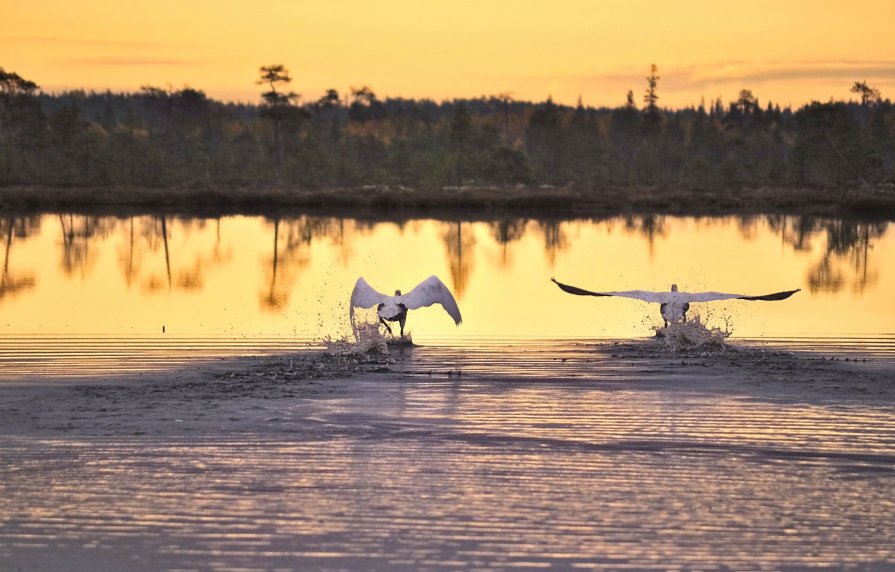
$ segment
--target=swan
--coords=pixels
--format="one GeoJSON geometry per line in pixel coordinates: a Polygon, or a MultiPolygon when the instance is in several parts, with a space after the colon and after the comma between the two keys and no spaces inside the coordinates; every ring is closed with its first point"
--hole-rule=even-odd
{"type": "Polygon", "coordinates": [[[685,322],[690,303],[734,299],[738,299],[754,301],[771,301],[784,300],[800,290],[798,289],[757,296],[715,292],[703,292],[697,293],[679,292],[676,284],[671,284],[671,290],[667,292],[655,292],[639,290],[600,292],[593,292],[558,282],[555,278],[550,278],[558,287],[567,293],[586,296],[616,296],[636,299],[648,302],[660,304],[660,311],[667,327],[669,323],[685,322]]]}
{"type": "Polygon", "coordinates": [[[355,307],[370,308],[377,305],[377,313],[380,321],[392,335],[392,330],[387,322],[399,322],[401,338],[404,338],[404,327],[408,311],[417,308],[440,304],[453,319],[456,325],[460,325],[462,321],[461,313],[451,292],[437,276],[433,275],[423,281],[406,294],[402,294],[400,290],[396,290],[394,296],[383,294],[372,288],[362,277],[358,278],[351,296],[350,316],[352,328],[356,333],[354,315],[355,307]]]}

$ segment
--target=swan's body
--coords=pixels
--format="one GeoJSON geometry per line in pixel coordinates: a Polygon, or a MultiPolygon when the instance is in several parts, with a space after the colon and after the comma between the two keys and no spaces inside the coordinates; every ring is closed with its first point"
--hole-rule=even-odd
{"type": "Polygon", "coordinates": [[[407,311],[439,303],[458,325],[463,321],[457,304],[449,289],[442,283],[440,279],[433,275],[422,282],[406,294],[401,295],[401,290],[397,290],[394,296],[383,294],[372,288],[362,277],[357,279],[351,298],[350,317],[353,330],[355,328],[354,307],[368,308],[377,307],[377,313],[380,321],[391,334],[391,328],[387,322],[398,322],[400,326],[400,334],[403,338],[407,311]]]}
{"type": "Polygon", "coordinates": [[[675,323],[686,321],[686,313],[689,309],[690,303],[715,301],[719,300],[738,299],[753,301],[773,301],[786,299],[801,289],[756,296],[716,292],[691,293],[678,291],[676,284],[672,284],[670,292],[655,292],[639,290],[598,292],[594,292],[561,283],[551,278],[562,290],[570,294],[592,296],[613,296],[637,299],[642,301],[660,304],[660,310],[666,326],[670,323],[675,323]]]}

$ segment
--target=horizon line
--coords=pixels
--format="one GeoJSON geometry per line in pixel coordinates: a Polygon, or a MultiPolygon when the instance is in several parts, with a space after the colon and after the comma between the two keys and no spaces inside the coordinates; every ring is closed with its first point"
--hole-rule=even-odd
{"type": "MultiPolygon", "coordinates": [[[[89,94],[140,95],[141,89],[135,89],[110,87],[98,88],[59,86],[51,86],[47,88],[39,87],[39,94],[54,97],[79,92],[89,94]]],[[[419,102],[429,101],[439,105],[463,101],[487,100],[508,93],[501,91],[473,96],[435,98],[428,96],[419,97],[395,95],[387,95],[377,100],[382,102],[399,100],[419,102]]],[[[260,92],[255,95],[256,101],[240,99],[236,97],[221,97],[213,95],[201,88],[185,83],[178,89],[192,89],[202,92],[210,100],[223,104],[258,106],[262,105],[260,92]]],[[[852,98],[837,98],[830,94],[828,99],[823,100],[816,98],[810,99],[799,105],[795,105],[790,101],[785,103],[768,98],[765,102],[773,104],[781,109],[796,109],[816,103],[831,103],[835,102],[854,103],[859,102],[852,98]]],[[[720,101],[724,107],[737,99],[726,100],[720,96],[707,97],[703,95],[699,97],[701,102],[691,102],[687,105],[659,107],[663,110],[675,110],[698,109],[701,105],[707,109],[711,108],[713,102],[720,101]]],[[[546,98],[540,100],[530,99],[512,99],[510,103],[537,105],[551,101],[560,107],[577,108],[577,103],[565,103],[548,94],[546,98]]],[[[585,102],[580,94],[584,109],[616,109],[626,107],[625,102],[616,105],[606,104],[593,105],[585,102]]],[[[298,107],[313,105],[317,97],[304,100],[299,93],[300,102],[294,105],[298,107]]],[[[341,107],[346,95],[350,93],[350,89],[339,92],[341,107]]],[[[890,102],[891,98],[885,97],[880,100],[890,102]]],[[[166,83],[164,87],[173,88],[172,84],[166,83]]],[[[322,90],[319,95],[325,94],[327,90],[322,90]]],[[[233,92],[234,90],[219,90],[233,92]]],[[[153,86],[147,82],[146,86],[153,86]]],[[[635,105],[639,111],[640,107],[635,105]]]]}

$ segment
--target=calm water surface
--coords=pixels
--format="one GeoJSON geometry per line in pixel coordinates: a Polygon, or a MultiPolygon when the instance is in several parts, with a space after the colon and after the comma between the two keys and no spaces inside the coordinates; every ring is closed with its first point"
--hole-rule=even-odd
{"type": "Polygon", "coordinates": [[[235,216],[219,218],[183,218],[160,215],[127,217],[46,214],[2,219],[3,271],[0,287],[0,372],[55,371],[101,372],[126,368],[138,369],[200,356],[281,351],[348,335],[348,299],[356,278],[362,276],[379,291],[407,290],[434,273],[454,290],[465,320],[458,329],[439,308],[412,311],[407,325],[417,343],[462,346],[517,340],[572,338],[643,338],[661,321],[656,308],[635,300],[582,298],[563,294],[549,281],[550,277],[595,290],[668,289],[672,282],[689,291],[711,290],[755,294],[802,288],[792,299],[774,303],[731,301],[693,307],[709,324],[732,329],[734,337],[891,348],[895,311],[895,235],[890,224],[779,216],[710,218],[640,216],[590,220],[547,221],[515,219],[470,222],[437,220],[378,221],[301,216],[278,218],[235,216]]]}

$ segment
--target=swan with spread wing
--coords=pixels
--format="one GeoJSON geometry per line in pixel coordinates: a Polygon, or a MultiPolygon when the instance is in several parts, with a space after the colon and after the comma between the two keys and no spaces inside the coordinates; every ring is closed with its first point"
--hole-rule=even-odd
{"type": "Polygon", "coordinates": [[[455,299],[450,291],[439,278],[433,275],[422,282],[405,295],[397,289],[394,296],[383,294],[372,288],[362,277],[357,279],[351,298],[350,316],[352,329],[356,331],[354,313],[355,307],[370,308],[376,306],[379,320],[392,335],[392,330],[387,322],[398,322],[400,326],[400,336],[404,337],[404,328],[408,311],[439,303],[458,325],[462,322],[461,314],[455,299]]]}
{"type": "Polygon", "coordinates": [[[686,322],[686,313],[689,309],[690,303],[706,302],[720,300],[739,299],[753,301],[771,301],[784,300],[800,290],[798,289],[757,296],[716,292],[703,292],[697,293],[679,292],[676,284],[671,284],[671,290],[667,292],[656,292],[639,290],[596,292],[586,290],[558,282],[554,277],[550,279],[565,292],[576,295],[601,297],[606,296],[613,296],[630,298],[660,304],[660,311],[666,326],[670,323],[686,322]]]}

